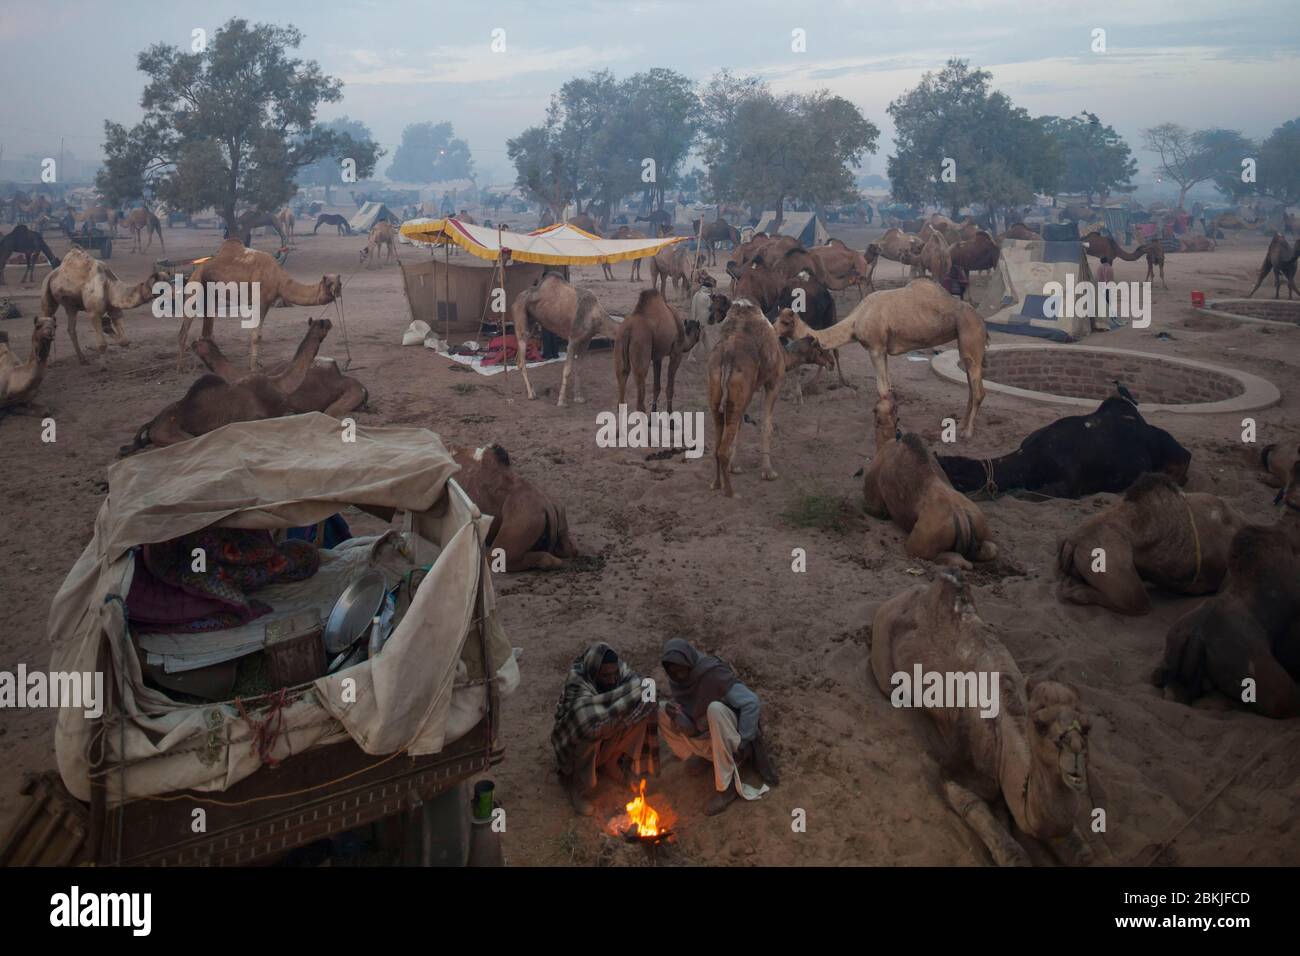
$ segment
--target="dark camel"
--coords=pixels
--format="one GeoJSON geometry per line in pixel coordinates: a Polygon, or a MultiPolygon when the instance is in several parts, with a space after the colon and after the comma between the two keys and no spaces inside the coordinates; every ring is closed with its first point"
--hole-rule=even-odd
{"type": "Polygon", "coordinates": [[[1300,292],[1295,283],[1297,264],[1300,260],[1300,239],[1296,240],[1294,247],[1290,247],[1282,235],[1274,234],[1258,274],[1257,281],[1247,297],[1252,297],[1269,274],[1273,273],[1275,284],[1275,299],[1280,298],[1280,288],[1284,278],[1288,287],[1288,298],[1291,299],[1300,292]]]}
{"type": "Polygon", "coordinates": [[[618,390],[618,405],[624,405],[629,373],[634,376],[637,395],[636,411],[645,412],[645,389],[647,372],[652,365],[654,372],[654,389],[651,411],[657,411],[661,387],[661,373],[664,360],[668,360],[666,401],[668,413],[672,413],[676,374],[683,355],[696,345],[700,336],[700,325],[694,321],[683,321],[656,289],[646,289],[641,291],[636,307],[620,326],[614,342],[615,373],[618,390]]]}

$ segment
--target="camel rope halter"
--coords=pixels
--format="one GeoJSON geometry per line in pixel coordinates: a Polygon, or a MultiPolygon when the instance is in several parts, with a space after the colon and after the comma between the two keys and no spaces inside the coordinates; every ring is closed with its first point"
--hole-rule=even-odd
{"type": "Polygon", "coordinates": [[[1190,583],[1194,583],[1200,578],[1202,570],[1202,551],[1198,528],[1190,503],[1182,489],[1177,489],[1180,497],[1186,509],[1193,536],[1195,560],[1195,572],[1190,583]]]}

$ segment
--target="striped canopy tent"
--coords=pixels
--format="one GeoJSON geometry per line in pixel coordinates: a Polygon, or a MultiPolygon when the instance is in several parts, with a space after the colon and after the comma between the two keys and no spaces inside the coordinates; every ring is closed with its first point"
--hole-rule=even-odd
{"type": "Polygon", "coordinates": [[[525,234],[465,223],[456,218],[409,220],[401,228],[401,234],[414,241],[438,244],[454,244],[482,260],[500,260],[505,252],[511,261],[551,265],[591,265],[639,259],[652,256],[667,245],[687,240],[685,236],[650,239],[603,239],[567,223],[559,223],[525,234]]]}

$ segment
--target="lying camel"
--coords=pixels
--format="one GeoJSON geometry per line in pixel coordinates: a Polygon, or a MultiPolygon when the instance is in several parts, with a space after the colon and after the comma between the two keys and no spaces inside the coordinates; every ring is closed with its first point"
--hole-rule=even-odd
{"type": "Polygon", "coordinates": [[[1213,251],[1216,249],[1216,245],[1215,240],[1207,236],[1186,235],[1181,237],[1179,247],[1176,251],[1182,253],[1213,251]]]}
{"type": "MultiPolygon", "coordinates": [[[[894,675],[922,673],[996,675],[998,699],[997,716],[983,717],[979,706],[925,706],[924,713],[936,725],[944,748],[939,760],[945,777],[944,792],[948,804],[980,838],[998,866],[1030,864],[1030,856],[990,807],[1002,804],[1021,833],[1047,844],[1055,857],[1067,865],[1087,864],[1093,856],[1076,827],[1077,795],[1086,791],[1089,722],[1072,687],[1053,681],[1026,682],[1013,656],[976,612],[968,585],[960,572],[947,568],[929,585],[920,585],[893,597],[878,608],[872,621],[871,670],[881,691],[891,697],[902,690],[894,675]]],[[[919,700],[920,690],[914,689],[911,702],[919,700]]]]}
{"type": "Polygon", "coordinates": [[[31,351],[26,361],[20,362],[17,356],[9,347],[7,337],[0,339],[0,409],[30,402],[35,395],[45,374],[56,330],[56,319],[50,315],[34,319],[31,351]]]}
{"type": "Polygon", "coordinates": [[[1152,683],[1186,704],[1214,691],[1274,719],[1300,715],[1300,519],[1300,466],[1295,466],[1286,490],[1279,497],[1286,509],[1281,520],[1272,527],[1249,525],[1237,532],[1230,546],[1227,576],[1221,592],[1175,622],[1167,634],[1163,660],[1152,676],[1152,683]]]}
{"type": "Polygon", "coordinates": [[[379,264],[378,255],[381,247],[386,247],[386,256],[385,263],[389,262],[396,255],[393,226],[388,220],[383,220],[374,224],[369,233],[367,246],[361,250],[359,262],[370,268],[370,263],[379,264]]]}
{"type": "Polygon", "coordinates": [[[634,376],[637,395],[636,411],[645,412],[645,388],[647,371],[652,365],[654,372],[654,391],[651,410],[657,412],[661,386],[661,372],[664,359],[668,360],[667,383],[667,411],[672,414],[676,374],[683,355],[696,346],[700,336],[700,325],[692,320],[683,321],[656,289],[643,289],[640,294],[635,310],[620,324],[614,343],[614,363],[619,405],[624,405],[629,372],[634,376]]]}
{"type": "Polygon", "coordinates": [[[569,535],[564,506],[553,502],[529,482],[514,472],[507,452],[499,445],[474,450],[452,447],[452,456],[461,468],[453,477],[481,512],[494,516],[486,540],[491,562],[495,563],[498,548],[504,556],[506,572],[536,569],[551,570],[564,567],[579,554],[569,535]]]}
{"type": "Polygon", "coordinates": [[[970,305],[954,298],[933,280],[919,279],[902,288],[877,292],[858,303],[846,318],[825,331],[814,331],[793,313],[784,314],[777,322],[777,333],[790,339],[812,335],[824,349],[833,350],[853,341],[859,342],[868,352],[875,370],[878,393],[881,398],[891,392],[886,357],[943,344],[955,339],[968,377],[969,399],[960,434],[964,439],[973,436],[975,416],[985,395],[982,379],[983,358],[988,336],[984,321],[970,305]]]}
{"type": "Polygon", "coordinates": [[[336,227],[338,235],[345,235],[350,236],[353,234],[349,222],[344,216],[336,214],[320,214],[311,233],[315,236],[322,225],[332,225],[336,227]]]}
{"type": "Polygon", "coordinates": [[[1247,521],[1217,495],[1183,492],[1169,476],[1148,473],[1139,477],[1116,503],[1091,518],[1058,545],[1058,568],[1062,576],[1057,591],[1059,600],[1080,605],[1096,604],[1124,615],[1143,615],[1151,611],[1146,582],[1179,594],[1208,594],[1218,590],[1227,571],[1229,546],[1235,534],[1247,521]]]}
{"type": "Polygon", "coordinates": [[[1295,283],[1297,264],[1300,260],[1300,239],[1296,240],[1294,247],[1290,246],[1281,234],[1274,234],[1258,274],[1257,281],[1247,297],[1252,297],[1270,273],[1275,277],[1275,299],[1280,297],[1280,288],[1284,278],[1287,284],[1289,299],[1300,292],[1295,283]]]}
{"type": "Polygon", "coordinates": [[[1116,395],[1103,401],[1096,411],[1086,416],[1068,416],[1039,429],[1027,436],[1016,451],[996,458],[976,459],[954,456],[937,456],[940,464],[956,489],[965,493],[984,491],[994,497],[1003,492],[1021,489],[1061,498],[1077,498],[1101,492],[1119,493],[1125,490],[1144,472],[1164,473],[1181,485],[1185,484],[1192,455],[1167,432],[1146,423],[1133,403],[1116,395]]]}
{"type": "Polygon", "coordinates": [[[47,275],[42,286],[40,314],[53,317],[61,305],[68,318],[68,331],[79,362],[89,364],[79,346],[76,325],[79,312],[86,312],[97,338],[100,368],[106,368],[107,343],[104,335],[105,319],[117,345],[124,348],[130,346],[122,324],[123,312],[153,300],[158,294],[154,288],[160,283],[165,287],[172,274],[165,270],[156,270],[140,283],[132,285],[123,282],[102,262],[78,247],[69,250],[59,266],[47,275]]]}
{"type": "Polygon", "coordinates": [[[875,517],[893,520],[908,536],[904,549],[909,556],[970,569],[972,560],[987,561],[996,558],[997,548],[989,539],[987,523],[980,509],[969,499],[955,490],[917,435],[899,431],[896,404],[891,394],[879,399],[874,409],[876,454],[865,470],[863,489],[865,511],[875,517]]]}
{"type": "MultiPolygon", "coordinates": [[[[313,362],[300,386],[287,395],[290,412],[295,414],[318,411],[336,418],[362,407],[368,399],[368,392],[359,380],[342,374],[335,359],[317,357],[313,362]]],[[[239,382],[251,375],[247,371],[236,368],[224,355],[213,340],[199,337],[191,348],[209,370],[229,382],[239,382]]],[[[290,362],[283,362],[266,370],[266,377],[277,383],[289,370],[290,362]]]]}
{"type": "Polygon", "coordinates": [[[529,400],[536,398],[526,367],[526,343],[533,333],[533,328],[538,325],[567,340],[566,356],[557,407],[565,407],[567,387],[571,376],[573,381],[573,400],[576,405],[588,401],[582,396],[576,362],[586,350],[591,340],[599,335],[615,341],[619,325],[613,321],[591,292],[575,288],[557,274],[547,273],[530,287],[519,294],[511,305],[510,318],[519,341],[515,359],[523,376],[529,400]]]}
{"type": "Polygon", "coordinates": [[[1259,463],[1265,473],[1263,481],[1272,487],[1280,488],[1285,487],[1291,473],[1292,468],[1300,457],[1300,448],[1291,444],[1280,445],[1275,442],[1262,447],[1259,454],[1259,463]]]}
{"type": "Polygon", "coordinates": [[[1041,235],[1022,222],[1009,226],[998,239],[1031,240],[1041,239],[1041,235]]]}
{"type": "Polygon", "coordinates": [[[760,388],[764,390],[763,417],[761,433],[761,475],[764,480],[774,480],[778,477],[771,464],[770,450],[774,407],[779,396],[786,369],[785,359],[777,333],[755,304],[743,299],[733,303],[723,324],[722,337],[709,358],[709,405],[714,425],[715,447],[715,475],[710,490],[722,489],[726,497],[734,497],[730,474],[739,472],[735,459],[739,429],[750,401],[760,388]]]}
{"type": "Polygon", "coordinates": [[[119,456],[123,457],[148,446],[162,447],[205,434],[230,423],[261,420],[293,414],[289,397],[303,385],[321,343],[331,326],[329,319],[309,320],[307,332],[292,361],[283,373],[273,376],[262,373],[251,374],[233,383],[217,374],[205,374],[195,381],[182,399],[171,404],[138,430],[131,444],[120,447],[119,456]]]}
{"type": "MultiPolygon", "coordinates": [[[[337,274],[323,276],[315,285],[300,284],[288,274],[272,254],[247,248],[236,239],[227,239],[219,248],[217,254],[195,268],[186,284],[227,283],[241,283],[257,290],[260,309],[256,325],[251,329],[249,367],[257,369],[262,332],[269,311],[278,300],[288,305],[307,306],[327,304],[341,298],[342,280],[337,274]]],[[[177,369],[183,366],[189,330],[195,318],[188,314],[183,320],[179,334],[177,369]]],[[[212,339],[215,316],[203,316],[202,337],[212,339]]]]}

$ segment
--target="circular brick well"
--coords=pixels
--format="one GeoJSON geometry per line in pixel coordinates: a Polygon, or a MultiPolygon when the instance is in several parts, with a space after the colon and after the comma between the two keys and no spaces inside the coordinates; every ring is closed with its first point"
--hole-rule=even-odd
{"type": "MultiPolygon", "coordinates": [[[[1116,379],[1133,394],[1142,410],[1202,413],[1227,413],[1268,407],[1281,401],[1277,387],[1257,376],[1199,361],[1124,350],[1081,346],[998,345],[989,347],[984,358],[983,376],[986,389],[1038,401],[1092,408],[1116,393],[1116,379]]],[[[932,367],[939,376],[966,385],[965,371],[958,367],[958,350],[950,349],[933,358],[932,367]]]]}
{"type": "Polygon", "coordinates": [[[1206,307],[1197,311],[1213,315],[1226,316],[1251,322],[1274,323],[1293,326],[1300,325],[1300,300],[1288,299],[1274,299],[1270,298],[1238,298],[1218,299],[1207,302],[1206,307]]]}

